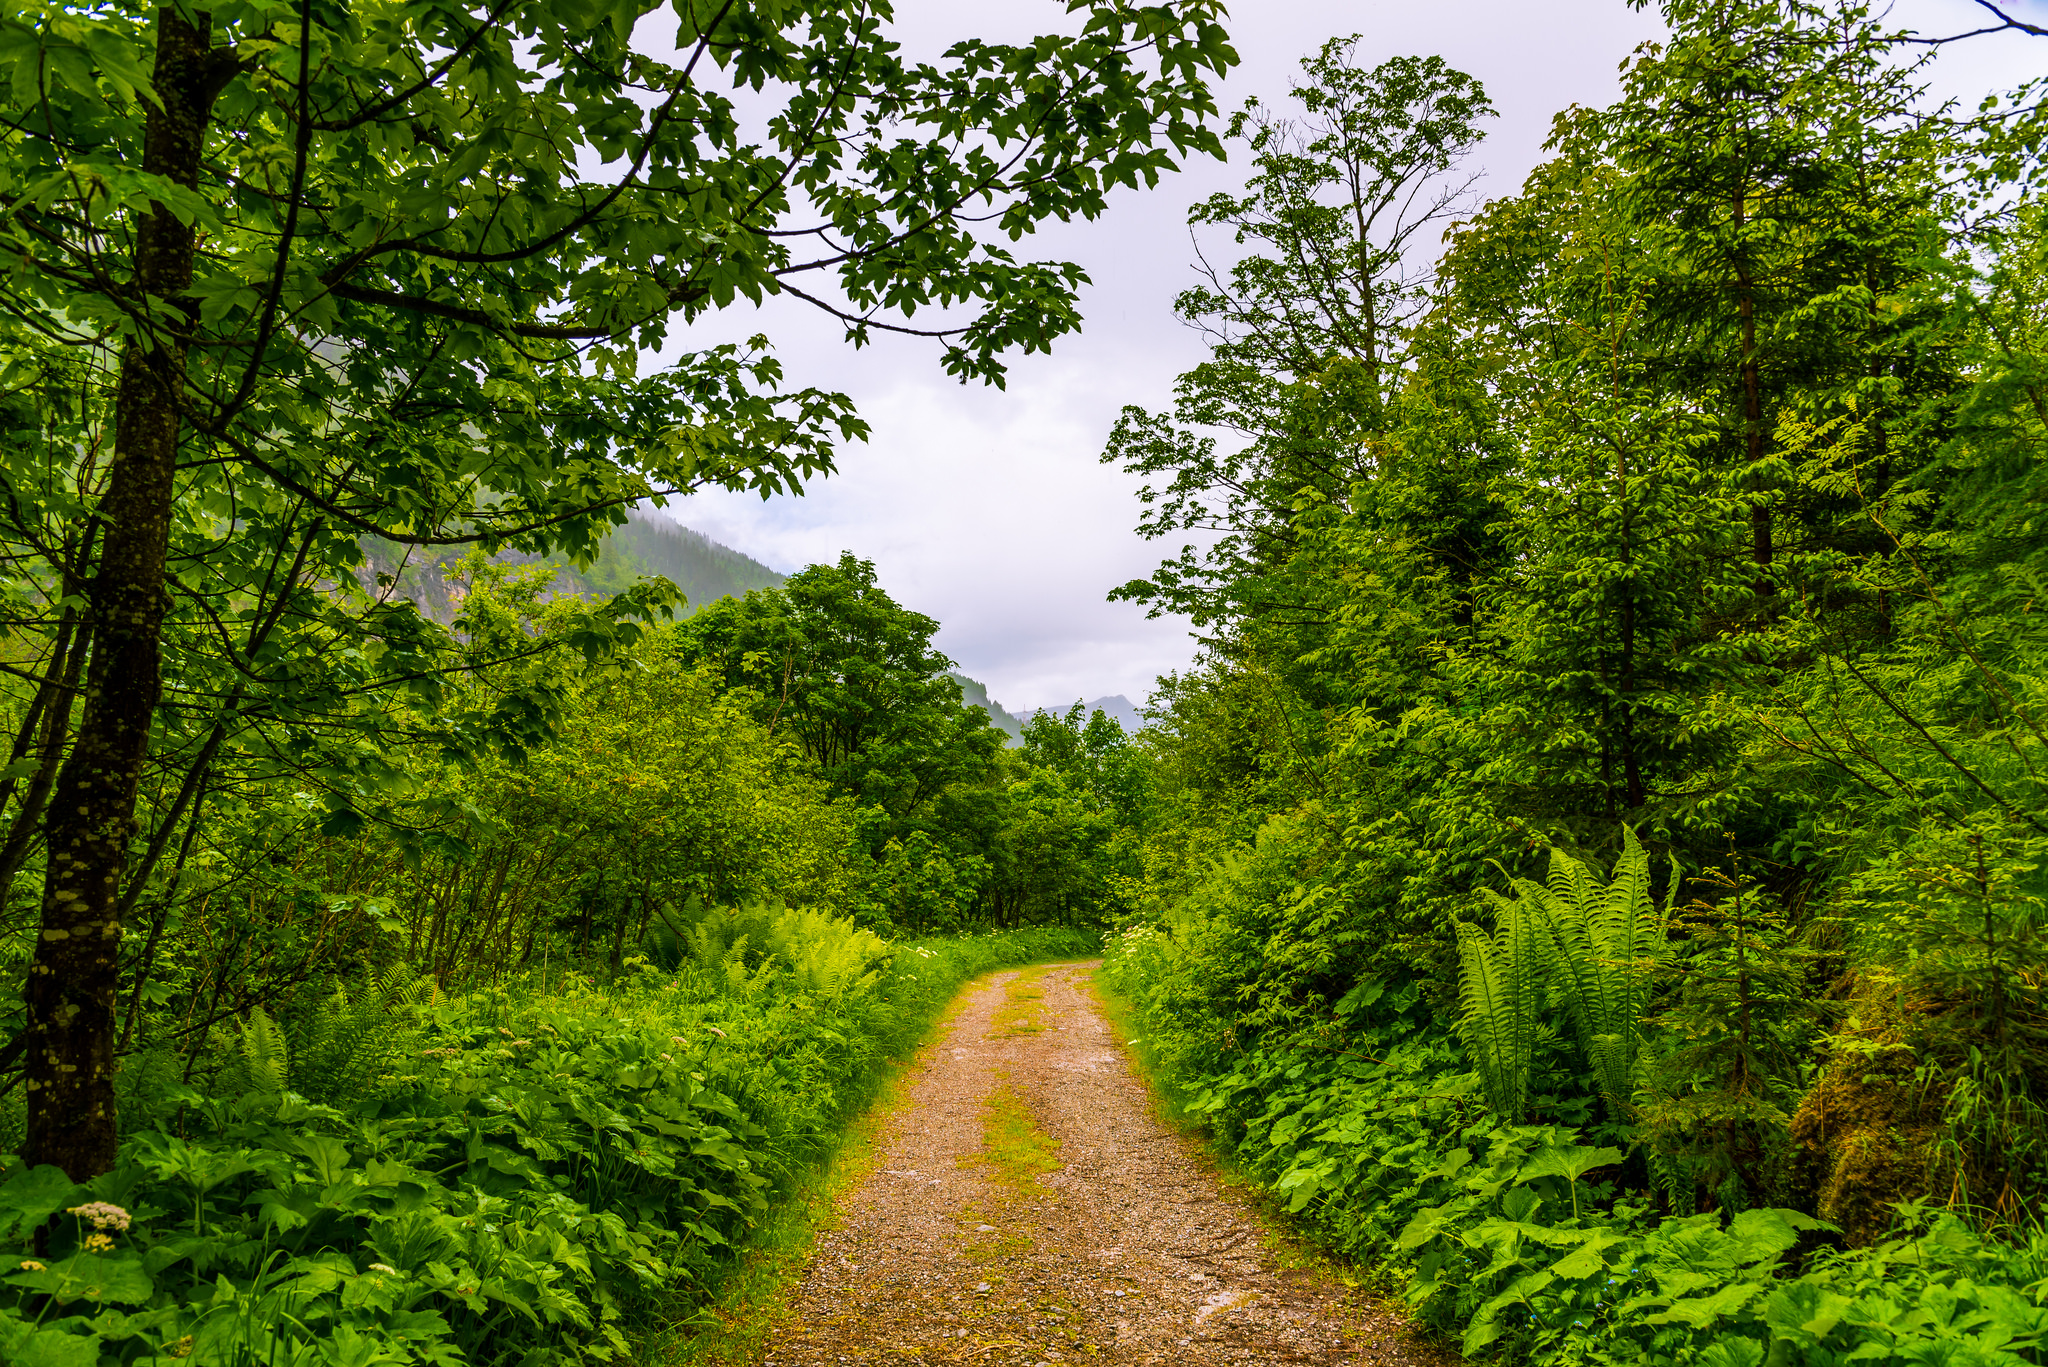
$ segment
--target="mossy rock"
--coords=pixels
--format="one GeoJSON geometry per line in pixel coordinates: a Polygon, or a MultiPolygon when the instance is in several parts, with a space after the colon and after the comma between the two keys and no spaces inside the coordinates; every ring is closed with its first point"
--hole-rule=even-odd
{"type": "Polygon", "coordinates": [[[1888,982],[1863,983],[1849,1027],[1838,1036],[1834,1054],[1800,1104],[1792,1120],[1791,1135],[1810,1163],[1818,1190],[1817,1212],[1840,1227],[1850,1246],[1877,1243],[1891,1230],[1894,1204],[1926,1194],[1930,1151],[1937,1129],[1922,1103],[1914,1078],[1918,1055],[1907,1040],[1907,1023],[1888,982]]]}

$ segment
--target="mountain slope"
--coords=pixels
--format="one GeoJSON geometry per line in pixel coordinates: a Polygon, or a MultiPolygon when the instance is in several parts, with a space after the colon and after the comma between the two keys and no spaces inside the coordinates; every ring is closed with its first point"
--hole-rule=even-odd
{"type": "MultiPolygon", "coordinates": [[[[752,589],[780,586],[786,578],[754,559],[679,524],[663,514],[630,510],[627,522],[604,538],[597,561],[585,571],[557,562],[556,593],[602,597],[617,592],[644,575],[668,577],[684,593],[689,611],[727,596],[739,596],[752,589]]],[[[413,599],[423,614],[445,624],[451,622],[456,611],[445,574],[461,557],[452,552],[426,562],[404,556],[402,547],[373,538],[365,538],[367,582],[384,575],[395,576],[397,596],[413,599]]],[[[540,562],[539,556],[508,551],[495,557],[501,564],[528,565],[540,562]]]]}
{"type": "MultiPolygon", "coordinates": [[[[1123,694],[1103,696],[1082,704],[1084,719],[1098,709],[1121,725],[1125,733],[1134,733],[1145,725],[1145,720],[1135,705],[1123,694]]],[[[1025,713],[1026,719],[1044,712],[1063,716],[1068,707],[1033,708],[1025,713]]]]}
{"type": "Polygon", "coordinates": [[[992,723],[1015,740],[1021,737],[1023,721],[991,699],[985,685],[956,671],[950,671],[950,676],[961,686],[963,702],[970,706],[980,707],[987,713],[992,723]]]}
{"type": "MultiPolygon", "coordinates": [[[[604,539],[596,562],[585,571],[558,563],[556,593],[601,596],[617,592],[644,575],[661,575],[681,588],[690,610],[755,589],[779,587],[787,578],[748,556],[659,514],[632,510],[627,522],[604,539]]],[[[445,572],[461,558],[454,552],[423,563],[406,557],[397,544],[366,538],[366,583],[384,574],[396,577],[398,596],[411,598],[425,615],[444,624],[452,622],[456,609],[445,572]]],[[[989,697],[985,684],[953,671],[967,705],[979,707],[1014,741],[1021,735],[1023,721],[989,697]]],[[[538,563],[540,557],[506,551],[497,557],[501,563],[524,565],[538,563]]]]}

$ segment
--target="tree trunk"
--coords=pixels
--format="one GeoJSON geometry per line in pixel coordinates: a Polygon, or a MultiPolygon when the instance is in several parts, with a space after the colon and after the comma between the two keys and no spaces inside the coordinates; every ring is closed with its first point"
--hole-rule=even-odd
{"type": "MultiPolygon", "coordinates": [[[[1741,349],[1740,370],[1746,455],[1753,487],[1759,487],[1757,470],[1764,457],[1766,440],[1756,333],[1754,297],[1755,287],[1746,265],[1739,257],[1734,264],[1736,280],[1741,349]]],[[[1769,572],[1774,556],[1771,512],[1762,499],[1751,510],[1752,559],[1759,572],[1753,582],[1754,591],[1762,598],[1776,592],[1769,572]]],[[[1745,197],[1739,189],[1735,195],[1733,220],[1738,239],[1745,222],[1745,197]]]]}
{"type": "MultiPolygon", "coordinates": [[[[30,782],[4,844],[0,844],[0,896],[11,897],[15,878],[25,864],[36,836],[42,832],[47,800],[61,764],[82,663],[89,655],[90,637],[89,626],[74,622],[68,610],[59,630],[57,654],[63,654],[62,671],[49,704],[42,711],[40,721],[42,733],[38,740],[39,766],[30,782]]],[[[60,667],[53,657],[52,672],[60,667]]]]}
{"type": "MultiPolygon", "coordinates": [[[[115,454],[102,507],[104,538],[99,566],[88,589],[94,641],[78,735],[59,776],[48,816],[48,853],[41,930],[25,989],[28,1107],[25,1158],[30,1164],[53,1164],[80,1181],[112,1168],[116,1146],[114,1081],[120,885],[128,860],[138,788],[161,686],[161,629],[167,603],[163,580],[172,505],[188,340],[180,309],[194,277],[195,231],[158,203],[137,224],[131,299],[153,314],[124,345],[114,409],[115,454]]],[[[210,16],[159,9],[153,86],[163,102],[146,115],[143,169],[196,189],[205,132],[214,101],[234,70],[234,54],[212,47],[210,16]]]]}

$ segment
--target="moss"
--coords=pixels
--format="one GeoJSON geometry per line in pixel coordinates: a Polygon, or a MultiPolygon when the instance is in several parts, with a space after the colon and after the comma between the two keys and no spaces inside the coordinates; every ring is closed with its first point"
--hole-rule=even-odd
{"type": "Polygon", "coordinates": [[[1006,986],[1003,1002],[993,1014],[988,1034],[990,1038],[1009,1038],[1040,1033],[1044,1029],[1042,976],[1047,969],[1041,966],[1020,971],[1006,986]]]}
{"type": "Polygon", "coordinates": [[[984,1104],[984,1147],[977,1160],[987,1163],[996,1182],[1020,1194],[1040,1189],[1039,1178],[1061,1169],[1060,1142],[1039,1129],[1022,1097],[1006,1083],[993,1090],[984,1104]]]}
{"type": "Polygon", "coordinates": [[[1874,1243],[1890,1232],[1894,1204],[1926,1194],[1931,1147],[1937,1128],[1923,1107],[1915,1077],[1919,1054],[1910,1041],[1911,1021],[1895,980],[1873,974],[1858,984],[1848,1027],[1836,1036],[1828,1062],[1798,1106],[1790,1129],[1814,1175],[1818,1214],[1841,1227],[1845,1240],[1854,1247],[1874,1243]]]}

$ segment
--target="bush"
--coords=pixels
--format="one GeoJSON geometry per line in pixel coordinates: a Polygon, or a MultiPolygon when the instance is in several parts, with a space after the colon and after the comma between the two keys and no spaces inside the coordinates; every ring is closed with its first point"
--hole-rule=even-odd
{"type": "MultiPolygon", "coordinates": [[[[551,1364],[621,1360],[635,1318],[659,1302],[714,1286],[787,1176],[818,1157],[876,1084],[885,1059],[915,1043],[966,978],[990,968],[1095,949],[1093,936],[1048,928],[887,945],[847,924],[778,909],[755,912],[778,938],[752,965],[725,940],[710,963],[680,955],[665,970],[638,959],[620,981],[540,995],[500,990],[413,1009],[410,1057],[367,1089],[351,1084],[325,1105],[290,1089],[292,1033],[252,1015],[245,1037],[247,1092],[219,1100],[167,1083],[161,1090],[174,1109],[128,1136],[116,1170],[80,1186],[50,1167],[0,1166],[0,1359],[16,1367],[92,1367],[96,1364],[551,1364]]],[[[359,1059],[335,1024],[368,1018],[331,1005],[317,1059],[359,1059]]]]}
{"type": "MultiPolygon", "coordinates": [[[[1631,1367],[1816,1367],[1889,1362],[1987,1367],[2048,1362],[2048,1235],[2017,1244],[1991,1241],[1952,1216],[1903,1206],[1893,1239],[1857,1250],[1832,1248],[1831,1225],[1796,1211],[1766,1208],[1659,1218],[1624,1192],[1644,1186],[1644,1156],[1586,1141],[1587,1125],[1507,1125],[1485,1108],[1481,1085],[1450,1029],[1430,1013],[1419,989],[1364,982],[1341,999],[1327,1031],[1269,1032],[1243,1048],[1228,1047],[1233,1016],[1190,1009],[1213,998],[1188,980],[1209,970],[1201,928],[1181,923],[1172,935],[1140,926],[1109,937],[1104,974],[1111,987],[1132,1003],[1140,1033],[1170,1073],[1163,1081],[1227,1151],[1319,1236],[1404,1297],[1421,1322],[1460,1341],[1466,1353],[1496,1364],[1627,1364],[1631,1367]]],[[[1562,1094],[1536,1097],[1537,1108],[1556,1116],[1589,1089],[1552,1066],[1562,1094]]]]}

